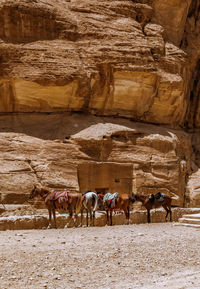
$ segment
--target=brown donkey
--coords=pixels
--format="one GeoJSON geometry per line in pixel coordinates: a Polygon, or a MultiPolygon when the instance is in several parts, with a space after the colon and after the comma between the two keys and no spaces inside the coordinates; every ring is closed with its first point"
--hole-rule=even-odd
{"type": "Polygon", "coordinates": [[[102,193],[98,193],[98,199],[100,204],[102,204],[102,205],[105,210],[107,214],[107,224],[112,226],[112,212],[121,210],[125,212],[124,213],[126,217],[127,222],[129,225],[130,215],[130,202],[132,202],[132,197],[128,196],[130,195],[125,193],[119,195],[118,193],[111,194],[109,193],[104,194],[102,193]]]}
{"type": "Polygon", "coordinates": [[[162,206],[166,211],[167,212],[165,218],[166,222],[167,221],[167,217],[170,212],[170,222],[172,221],[172,217],[171,204],[173,198],[165,194],[159,192],[156,194],[151,194],[150,196],[144,195],[140,195],[132,193],[132,198],[133,202],[136,201],[137,201],[141,202],[144,207],[146,208],[147,212],[147,222],[150,223],[150,210],[154,208],[158,208],[162,206]]]}
{"type": "Polygon", "coordinates": [[[40,196],[43,200],[48,210],[49,214],[49,221],[48,228],[52,227],[51,226],[51,217],[53,213],[54,224],[54,228],[56,228],[57,227],[56,222],[56,210],[60,213],[69,212],[70,217],[72,218],[73,214],[74,213],[75,213],[76,221],[77,219],[78,214],[81,210],[82,204],[82,195],[76,191],[72,190],[57,191],[51,190],[45,188],[34,186],[34,187],[28,199],[32,199],[36,197],[36,196],[40,196]]]}

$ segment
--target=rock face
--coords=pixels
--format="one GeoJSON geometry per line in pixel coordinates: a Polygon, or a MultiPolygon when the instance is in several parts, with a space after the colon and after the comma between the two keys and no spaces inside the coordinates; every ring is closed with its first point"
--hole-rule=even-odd
{"type": "Polygon", "coordinates": [[[89,183],[80,184],[78,179],[81,169],[78,165],[89,162],[83,169],[93,176],[93,163],[112,163],[113,181],[123,175],[123,168],[117,164],[126,164],[127,173],[134,181],[120,187],[121,182],[110,184],[106,179],[106,165],[100,169],[105,179],[104,186],[108,185],[115,189],[123,190],[124,186],[128,191],[131,186],[138,191],[145,190],[147,193],[158,189],[178,195],[180,199],[174,203],[181,206],[189,204],[193,206],[199,205],[198,178],[195,177],[200,165],[199,131],[200,127],[200,86],[199,77],[200,65],[199,0],[137,0],[131,1],[57,0],[35,1],[21,0],[1,0],[0,7],[0,105],[1,152],[1,176],[0,187],[2,199],[7,202],[17,201],[16,194],[29,191],[34,182],[38,181],[50,187],[83,187],[89,183]],[[72,135],[69,143],[52,141],[72,135]],[[122,129],[105,123],[124,125],[122,129]],[[91,126],[102,121],[104,126],[91,126]],[[77,118],[73,112],[82,112],[77,118]],[[138,128],[136,121],[144,124],[138,128]],[[197,183],[194,188],[192,184],[194,178],[197,183]],[[122,117],[133,120],[124,122],[122,117]]]}
{"type": "Polygon", "coordinates": [[[187,54],[172,43],[168,43],[167,40],[182,38],[185,23],[190,0],[180,7],[179,3],[171,3],[172,7],[168,4],[168,11],[173,10],[175,19],[180,19],[174,25],[173,37],[164,38],[164,30],[167,19],[163,17],[167,1],[160,6],[159,1],[155,1],[150,5],[133,1],[102,1],[98,3],[94,1],[49,1],[45,4],[41,1],[3,1],[0,6],[1,15],[1,25],[0,36],[2,40],[0,45],[1,55],[2,78],[1,83],[1,112],[31,112],[72,111],[87,111],[102,115],[116,115],[129,117],[147,122],[170,124],[181,124],[184,120],[188,102],[186,81],[187,77],[187,54]]]}
{"type": "Polygon", "coordinates": [[[200,197],[199,199],[200,193],[200,187],[199,183],[200,175],[200,169],[198,169],[195,173],[191,174],[188,181],[186,191],[186,203],[188,207],[193,207],[195,206],[200,207],[200,197]]]}
{"type": "Polygon", "coordinates": [[[66,188],[79,189],[82,191],[88,189],[94,190],[107,188],[112,192],[123,192],[154,193],[158,191],[164,192],[176,198],[172,204],[182,206],[184,205],[184,191],[186,183],[186,174],[190,167],[191,159],[190,155],[191,141],[189,137],[183,132],[166,129],[127,122],[126,126],[110,123],[101,123],[94,125],[71,136],[70,140],[54,142],[54,141],[43,140],[21,134],[13,133],[1,133],[1,162],[0,173],[1,198],[4,203],[13,202],[19,202],[26,200],[34,184],[38,183],[48,187],[60,189],[66,188]],[[21,198],[17,197],[20,192],[21,198]]]}

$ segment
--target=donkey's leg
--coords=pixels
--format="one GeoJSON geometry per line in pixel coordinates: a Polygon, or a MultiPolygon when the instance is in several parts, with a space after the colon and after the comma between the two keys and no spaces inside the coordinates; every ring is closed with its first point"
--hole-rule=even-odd
{"type": "Polygon", "coordinates": [[[112,210],[110,210],[110,224],[112,227],[112,210]]]}
{"type": "Polygon", "coordinates": [[[150,223],[151,222],[150,217],[150,210],[147,210],[147,222],[150,223]]]}
{"type": "Polygon", "coordinates": [[[172,222],[172,216],[171,205],[172,204],[168,205],[168,209],[170,214],[170,222],[172,222]]]}
{"type": "Polygon", "coordinates": [[[83,207],[81,210],[81,228],[83,224],[83,207]]]}
{"type": "Polygon", "coordinates": [[[73,213],[71,207],[72,206],[68,206],[69,218],[68,216],[67,221],[65,227],[66,228],[67,228],[71,226],[71,224],[73,213]]]}
{"type": "Polygon", "coordinates": [[[74,218],[75,222],[74,220],[75,223],[75,227],[78,227],[78,215],[76,213],[75,211],[74,216],[75,220],[74,218]]]}
{"type": "Polygon", "coordinates": [[[109,225],[109,214],[108,210],[106,211],[107,215],[107,220],[106,224],[109,225]]]}
{"type": "Polygon", "coordinates": [[[170,209],[170,222],[172,222],[172,211],[170,209]]]}
{"type": "Polygon", "coordinates": [[[130,209],[128,205],[127,210],[127,214],[128,224],[129,226],[130,220],[130,209]]]}
{"type": "Polygon", "coordinates": [[[87,212],[87,228],[88,226],[88,209],[86,210],[87,212]]]}
{"type": "Polygon", "coordinates": [[[126,225],[128,222],[128,215],[127,208],[123,208],[124,213],[126,218],[126,225]]]}
{"type": "Polygon", "coordinates": [[[126,224],[129,224],[129,207],[127,206],[126,208],[126,205],[123,209],[126,219],[126,224]]]}
{"type": "Polygon", "coordinates": [[[167,219],[169,211],[166,207],[166,213],[165,220],[167,223],[167,219]]]}
{"type": "Polygon", "coordinates": [[[72,221],[73,215],[73,210],[70,205],[69,210],[69,218],[68,225],[70,226],[72,221]]]}
{"type": "Polygon", "coordinates": [[[165,209],[167,212],[165,219],[167,223],[167,217],[169,213],[170,215],[170,222],[172,222],[172,213],[171,208],[169,205],[167,208],[167,205],[165,209]]]}
{"type": "Polygon", "coordinates": [[[93,211],[92,224],[92,226],[95,226],[95,211],[93,211]]]}
{"type": "Polygon", "coordinates": [[[167,222],[168,213],[170,212],[167,207],[166,204],[163,204],[162,206],[166,211],[165,221],[167,222]]]}
{"type": "Polygon", "coordinates": [[[170,222],[172,222],[172,212],[170,207],[169,211],[170,215],[170,222]]]}
{"type": "Polygon", "coordinates": [[[90,227],[92,224],[92,214],[91,207],[89,213],[90,211],[90,227]]]}
{"type": "Polygon", "coordinates": [[[50,228],[51,226],[51,208],[49,206],[48,210],[49,214],[49,220],[47,228],[50,228]]]}
{"type": "Polygon", "coordinates": [[[73,219],[74,221],[74,226],[77,227],[78,227],[78,212],[79,212],[81,211],[76,209],[77,205],[78,204],[74,205],[73,211],[74,215],[73,219]]]}
{"type": "Polygon", "coordinates": [[[53,215],[54,223],[54,228],[57,228],[56,221],[56,214],[55,209],[51,210],[53,211],[53,215]]]}

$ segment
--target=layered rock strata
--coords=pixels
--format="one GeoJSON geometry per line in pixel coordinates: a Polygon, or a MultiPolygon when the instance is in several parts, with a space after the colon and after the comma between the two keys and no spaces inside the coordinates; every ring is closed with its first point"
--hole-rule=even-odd
{"type": "MultiPolygon", "coordinates": [[[[66,0],[14,0],[1,0],[0,7],[0,106],[1,151],[1,188],[2,200],[10,202],[17,200],[16,193],[29,191],[36,180],[50,187],[79,187],[77,172],[78,166],[87,160],[92,163],[124,163],[133,167],[132,173],[126,166],[128,173],[133,175],[135,190],[150,190],[163,189],[169,191],[179,196],[178,206],[199,206],[199,181],[198,174],[200,163],[199,133],[200,125],[200,88],[199,77],[200,65],[199,0],[129,0],[122,1],[66,0]],[[124,124],[126,129],[113,128],[111,135],[109,125],[104,127],[108,130],[95,136],[94,132],[103,130],[99,127],[89,128],[90,138],[83,137],[86,131],[74,136],[66,145],[52,140],[67,137],[101,121],[94,119],[91,124],[90,114],[101,116],[104,123],[108,122],[123,124],[121,117],[144,123],[137,134],[134,127],[138,124],[124,124]],[[73,123],[74,116],[66,117],[67,112],[81,112],[86,116],[83,123],[73,123]],[[118,121],[108,120],[104,121],[105,117],[115,116],[118,121]],[[152,128],[150,124],[155,124],[161,126],[152,128]],[[54,171],[63,176],[57,178],[54,171]],[[37,167],[38,161],[42,171],[37,167]]],[[[119,169],[117,176],[124,173],[119,169]]],[[[113,166],[111,171],[118,170],[113,166]]]]}
{"type": "Polygon", "coordinates": [[[26,200],[34,184],[41,184],[48,187],[62,189],[64,188],[83,189],[109,188],[109,190],[122,192],[126,191],[130,193],[133,191],[147,194],[159,191],[167,193],[177,199],[172,203],[175,205],[184,206],[184,190],[186,183],[186,175],[190,169],[191,161],[190,153],[191,141],[189,137],[183,132],[166,129],[164,130],[154,126],[147,126],[139,124],[134,124],[130,127],[109,123],[99,123],[77,133],[68,140],[58,141],[53,141],[43,140],[21,134],[13,133],[2,133],[0,138],[1,142],[1,152],[0,183],[2,194],[1,196],[4,203],[17,201],[16,194],[21,193],[22,199],[26,200]]]}
{"type": "Polygon", "coordinates": [[[45,2],[39,1],[6,1],[2,2],[0,6],[1,16],[0,44],[1,60],[1,112],[16,112],[87,111],[101,115],[115,115],[128,117],[147,122],[163,124],[178,125],[183,123],[188,104],[187,86],[188,64],[187,54],[177,46],[182,37],[190,0],[180,5],[179,0],[169,4],[165,1],[154,1],[147,3],[140,1],[82,1],[57,1],[49,0],[45,2]],[[174,25],[167,25],[166,11],[174,10],[174,25]]]}

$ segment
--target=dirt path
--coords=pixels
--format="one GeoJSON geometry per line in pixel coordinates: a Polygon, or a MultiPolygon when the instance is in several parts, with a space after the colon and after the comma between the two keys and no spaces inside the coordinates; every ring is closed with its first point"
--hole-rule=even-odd
{"type": "Polygon", "coordinates": [[[24,289],[31,289],[50,288],[54,289],[89,288],[116,288],[131,289],[140,288],[144,289],[177,288],[181,289],[200,288],[200,230],[193,228],[188,228],[177,226],[173,224],[158,223],[147,225],[147,224],[123,226],[45,230],[8,231],[0,232],[0,289],[7,289],[17,288],[24,289]]]}

